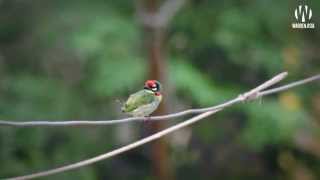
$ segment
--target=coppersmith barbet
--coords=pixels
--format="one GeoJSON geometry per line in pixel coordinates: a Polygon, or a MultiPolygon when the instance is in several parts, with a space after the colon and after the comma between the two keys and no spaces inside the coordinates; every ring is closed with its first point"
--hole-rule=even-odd
{"type": "Polygon", "coordinates": [[[147,80],[144,85],[144,89],[141,90],[129,96],[129,97],[121,109],[122,111],[134,117],[146,117],[148,116],[156,110],[160,103],[162,99],[162,96],[160,92],[161,88],[161,83],[155,80],[147,80]]]}

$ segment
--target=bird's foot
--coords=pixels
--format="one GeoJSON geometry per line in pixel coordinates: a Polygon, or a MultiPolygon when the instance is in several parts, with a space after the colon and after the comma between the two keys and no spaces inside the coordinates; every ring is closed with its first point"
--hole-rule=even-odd
{"type": "Polygon", "coordinates": [[[149,116],[145,116],[143,122],[145,123],[146,122],[150,122],[151,121],[151,117],[149,116]]]}

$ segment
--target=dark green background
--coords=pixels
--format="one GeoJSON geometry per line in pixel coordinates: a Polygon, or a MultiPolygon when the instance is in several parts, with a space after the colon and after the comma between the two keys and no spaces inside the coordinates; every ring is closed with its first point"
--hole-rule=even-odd
{"type": "MultiPolygon", "coordinates": [[[[96,0],[87,1],[83,0],[1,0],[0,5],[0,119],[14,121],[39,120],[59,120],[84,119],[93,120],[122,118],[117,99],[125,99],[129,94],[142,88],[143,84],[147,77],[148,67],[142,42],[144,34],[136,19],[134,3],[130,1],[96,0]]],[[[193,107],[204,107],[220,103],[234,97],[283,71],[289,71],[289,76],[284,82],[289,82],[313,75],[320,72],[320,1],[314,0],[306,1],[313,11],[312,20],[315,24],[315,29],[296,30],[291,28],[291,23],[295,22],[294,11],[299,1],[289,0],[258,0],[254,1],[244,0],[190,0],[180,10],[168,27],[165,44],[169,83],[165,90],[171,89],[166,99],[169,103],[171,112],[193,107]]],[[[236,105],[202,122],[168,137],[170,166],[176,179],[290,179],[313,180],[320,178],[320,136],[319,132],[320,114],[320,99],[319,82],[310,84],[275,95],[263,98],[259,101],[236,105]]],[[[18,128],[0,127],[0,177],[16,176],[47,169],[82,160],[111,150],[140,138],[139,123],[91,128],[18,128]]],[[[146,180],[157,179],[153,176],[147,145],[111,159],[74,171],[49,177],[44,179],[117,179],[146,180]]]]}

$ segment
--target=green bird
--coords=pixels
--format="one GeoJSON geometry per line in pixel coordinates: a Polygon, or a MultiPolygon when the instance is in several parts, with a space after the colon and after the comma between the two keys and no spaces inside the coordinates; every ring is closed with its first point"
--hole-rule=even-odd
{"type": "Polygon", "coordinates": [[[162,99],[162,96],[160,92],[161,86],[160,82],[159,82],[155,80],[147,80],[144,85],[144,89],[137,92],[129,96],[129,97],[122,107],[121,110],[126,113],[134,117],[144,117],[148,116],[156,110],[160,103],[162,99]]]}

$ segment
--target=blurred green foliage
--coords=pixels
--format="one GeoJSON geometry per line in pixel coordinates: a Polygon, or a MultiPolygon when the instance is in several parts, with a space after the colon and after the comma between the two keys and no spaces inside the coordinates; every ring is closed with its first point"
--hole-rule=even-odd
{"type": "MultiPolygon", "coordinates": [[[[0,119],[15,121],[35,120],[108,119],[121,117],[116,99],[124,99],[129,94],[141,88],[148,72],[148,64],[144,59],[145,51],[142,41],[144,35],[135,18],[134,5],[131,1],[96,0],[92,1],[34,1],[2,0],[0,6],[0,119]]],[[[285,70],[290,72],[289,80],[299,79],[319,72],[320,68],[318,52],[320,36],[319,29],[298,31],[291,29],[291,23],[295,20],[292,13],[299,2],[287,1],[219,1],[193,0],[187,2],[169,26],[166,46],[167,52],[169,85],[173,90],[166,99],[179,105],[175,110],[192,107],[203,107],[223,102],[251,88],[278,73],[285,70]]],[[[317,179],[320,177],[319,171],[313,170],[320,167],[316,150],[307,150],[295,144],[296,138],[301,130],[309,132],[317,131],[314,120],[319,120],[320,116],[317,108],[320,104],[319,83],[298,88],[290,94],[284,94],[263,98],[260,102],[240,104],[195,126],[187,145],[181,152],[173,143],[171,153],[177,179],[210,179],[214,178],[227,179],[290,179],[292,172],[281,166],[279,158],[284,151],[292,153],[296,159],[297,167],[308,169],[307,174],[317,179]]],[[[97,128],[50,128],[16,129],[0,127],[0,177],[13,176],[50,168],[70,162],[78,161],[115,148],[121,144],[117,138],[118,127],[109,126],[97,128]]],[[[53,176],[47,179],[152,179],[149,159],[142,148],[107,161],[73,172],[53,176]]],[[[320,12],[320,1],[312,0],[307,1],[314,12],[320,12]]],[[[320,16],[314,13],[313,20],[317,27],[320,23],[320,16]]],[[[135,125],[132,131],[138,131],[135,125]]]]}

